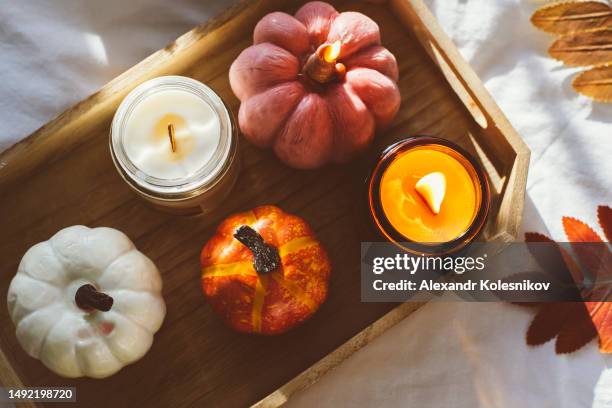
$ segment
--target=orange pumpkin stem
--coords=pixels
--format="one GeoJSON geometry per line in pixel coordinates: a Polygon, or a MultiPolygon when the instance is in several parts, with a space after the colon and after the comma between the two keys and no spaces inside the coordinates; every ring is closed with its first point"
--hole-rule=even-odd
{"type": "Polygon", "coordinates": [[[262,236],[252,228],[246,225],[243,225],[235,231],[234,238],[236,239],[248,248],[253,253],[254,259],[253,264],[254,268],[258,274],[264,274],[272,272],[280,267],[281,261],[279,253],[277,248],[265,242],[262,236]]]}
{"type": "Polygon", "coordinates": [[[341,51],[342,46],[340,41],[337,41],[332,44],[326,43],[322,44],[307,60],[302,71],[315,81],[322,84],[330,82],[335,79],[342,78],[346,72],[346,67],[341,63],[336,63],[341,51]]]}

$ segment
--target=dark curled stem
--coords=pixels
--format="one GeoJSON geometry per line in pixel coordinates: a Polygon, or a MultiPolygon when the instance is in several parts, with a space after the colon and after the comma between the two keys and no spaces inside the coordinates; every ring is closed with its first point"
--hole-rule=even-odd
{"type": "Polygon", "coordinates": [[[256,231],[250,227],[245,225],[238,228],[234,235],[235,238],[249,249],[253,253],[254,259],[253,266],[258,274],[267,274],[277,269],[281,264],[280,256],[277,248],[269,244],[265,243],[262,236],[256,231]]]}
{"type": "Polygon", "coordinates": [[[78,307],[86,311],[90,311],[97,310],[105,312],[109,311],[112,307],[114,301],[112,297],[100,292],[92,285],[87,284],[80,287],[75,294],[75,301],[78,307]]]}

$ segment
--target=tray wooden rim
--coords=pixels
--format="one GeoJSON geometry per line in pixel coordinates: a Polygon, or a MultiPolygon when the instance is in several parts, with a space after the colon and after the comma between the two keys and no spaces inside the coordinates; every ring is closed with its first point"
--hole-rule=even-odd
{"type": "MultiPolygon", "coordinates": [[[[206,37],[213,37],[202,46],[214,48],[214,38],[251,19],[266,0],[241,0],[218,16],[195,28],[109,82],[97,92],[70,108],[17,144],[0,154],[0,189],[6,188],[21,177],[35,171],[41,164],[50,162],[80,145],[83,141],[71,136],[72,131],[87,122],[88,118],[100,113],[100,102],[112,99],[114,104],[105,103],[102,109],[108,109],[109,105],[116,106],[131,89],[150,78],[164,73],[166,61],[180,53],[187,52],[192,45],[206,37]],[[30,158],[26,161],[17,159],[27,150],[30,158]]],[[[452,41],[448,38],[422,0],[384,0],[375,2],[388,5],[406,25],[412,17],[408,15],[412,13],[425,25],[430,40],[444,53],[445,60],[468,93],[470,98],[504,136],[515,153],[514,163],[505,194],[514,198],[502,202],[499,212],[504,212],[505,216],[500,222],[505,232],[494,239],[508,242],[515,239],[521,222],[530,152],[528,148],[497,105],[469,64],[465,61],[452,41]]],[[[355,352],[392,327],[423,304],[407,303],[396,307],[315,364],[253,406],[260,408],[283,405],[294,392],[308,387],[355,352]]],[[[18,373],[0,348],[0,383],[6,386],[24,387],[18,373]]],[[[35,407],[35,403],[25,403],[20,406],[35,407]]]]}

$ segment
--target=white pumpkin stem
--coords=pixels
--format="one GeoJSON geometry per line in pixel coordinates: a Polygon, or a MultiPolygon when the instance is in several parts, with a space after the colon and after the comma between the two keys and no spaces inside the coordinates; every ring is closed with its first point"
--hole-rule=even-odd
{"type": "Polygon", "coordinates": [[[107,312],[111,309],[114,302],[113,298],[106,294],[98,291],[93,285],[87,284],[80,287],[75,294],[75,301],[78,307],[89,312],[95,310],[107,312]]]}

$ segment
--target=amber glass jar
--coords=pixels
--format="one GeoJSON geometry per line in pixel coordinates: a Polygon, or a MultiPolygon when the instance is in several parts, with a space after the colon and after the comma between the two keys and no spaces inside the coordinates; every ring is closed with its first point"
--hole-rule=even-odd
{"type": "Polygon", "coordinates": [[[445,255],[457,252],[474,240],[482,230],[487,216],[490,204],[490,189],[486,174],[479,163],[470,155],[456,144],[444,139],[426,136],[404,138],[386,148],[378,158],[366,182],[367,188],[367,206],[373,227],[381,237],[414,254],[433,255],[445,255]],[[440,172],[445,175],[446,184],[446,193],[438,214],[434,214],[416,191],[415,186],[418,180],[433,172],[440,172]]]}

